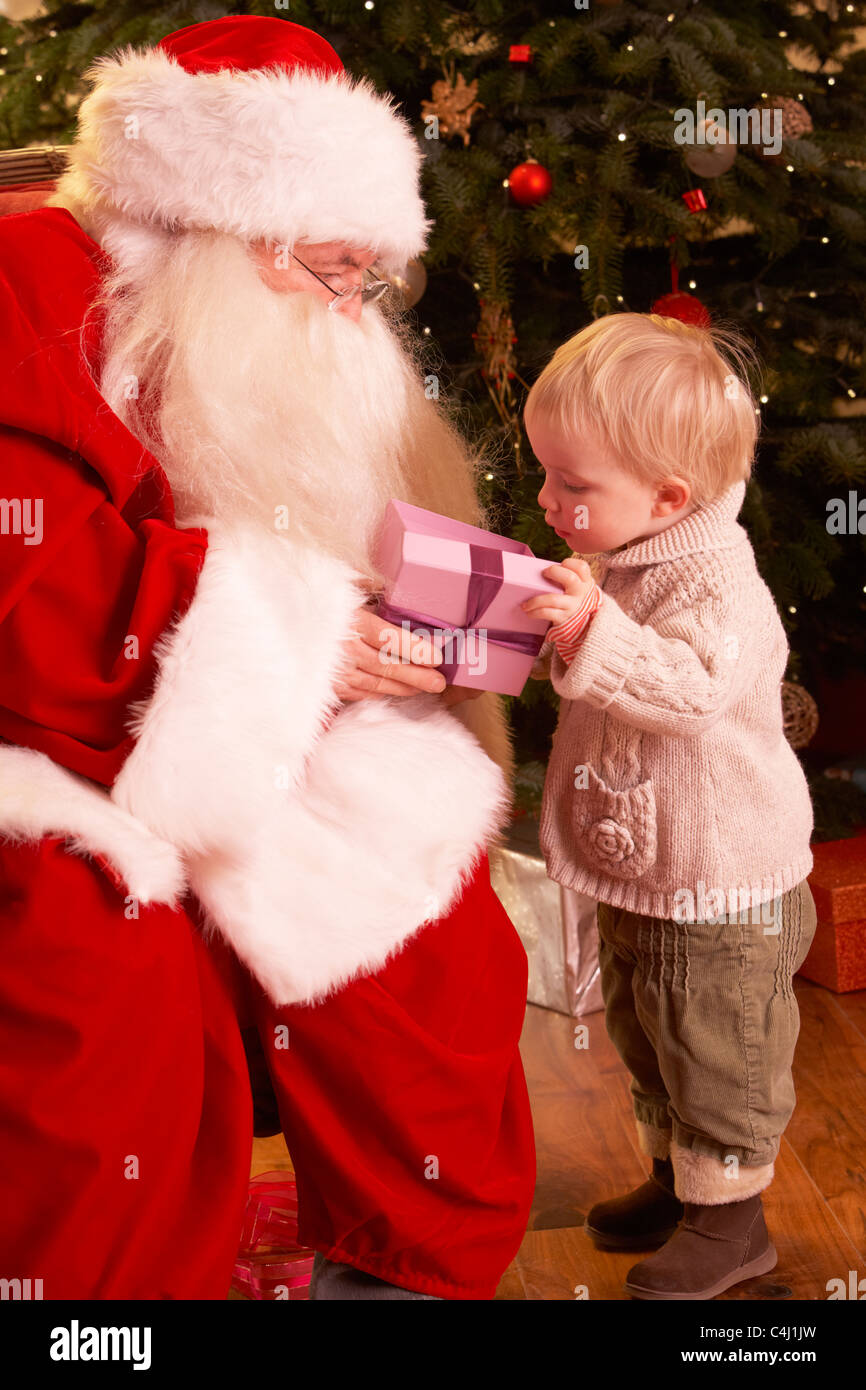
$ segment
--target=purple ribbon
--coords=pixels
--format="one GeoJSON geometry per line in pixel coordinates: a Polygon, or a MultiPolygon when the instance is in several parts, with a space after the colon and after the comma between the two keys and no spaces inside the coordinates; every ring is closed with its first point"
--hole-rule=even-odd
{"type": "MultiPolygon", "coordinates": [[[[502,552],[496,548],[470,544],[470,574],[465,625],[461,627],[446,625],[437,617],[400,607],[380,599],[376,612],[382,619],[399,626],[407,623],[411,632],[423,628],[447,634],[468,633],[476,629],[478,622],[501,589],[504,579],[502,552]]],[[[526,633],[511,629],[483,629],[487,642],[534,657],[538,655],[544,640],[543,634],[526,633]]],[[[453,681],[459,659],[444,660],[436,669],[443,674],[448,684],[453,681]]],[[[452,641],[452,653],[459,644],[452,641]]]]}

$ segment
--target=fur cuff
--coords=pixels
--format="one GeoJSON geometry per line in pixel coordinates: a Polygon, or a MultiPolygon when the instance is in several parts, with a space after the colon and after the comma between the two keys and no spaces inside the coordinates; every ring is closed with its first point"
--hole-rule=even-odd
{"type": "Polygon", "coordinates": [[[664,1159],[670,1155],[671,1147],[671,1131],[658,1128],[636,1119],[636,1124],[640,1148],[642,1152],[652,1158],[664,1159]]]}
{"type": "Polygon", "coordinates": [[[31,843],[53,836],[66,838],[69,851],[87,857],[101,857],[119,875],[130,894],[144,905],[157,902],[173,905],[186,890],[184,868],[179,851],[117,805],[97,785],[62,768],[45,755],[32,749],[0,745],[0,836],[16,843],[31,843]]]}
{"type": "Polygon", "coordinates": [[[761,1192],[770,1185],[774,1176],[774,1163],[755,1166],[736,1164],[682,1147],[674,1142],[671,1148],[671,1157],[674,1169],[676,1194],[681,1201],[702,1205],[721,1205],[745,1200],[761,1192]]]}
{"type": "Polygon", "coordinates": [[[279,815],[262,821],[253,837],[233,855],[209,854],[190,860],[190,884],[212,923],[222,932],[277,1006],[318,1001],[360,974],[373,974],[424,925],[448,914],[474,871],[490,839],[507,819],[508,799],[501,771],[432,694],[398,701],[359,701],[340,712],[309,761],[301,792],[287,800],[279,815]]]}

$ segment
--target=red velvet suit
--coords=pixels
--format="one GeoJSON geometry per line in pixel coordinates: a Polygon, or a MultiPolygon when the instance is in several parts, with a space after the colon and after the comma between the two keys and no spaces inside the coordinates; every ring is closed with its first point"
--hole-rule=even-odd
{"type": "MultiPolygon", "coordinates": [[[[493,894],[484,854],[450,908],[375,972],[361,972],[319,1003],[276,1004],[224,940],[202,936],[202,906],[191,891],[173,906],[156,900],[130,905],[129,885],[110,858],[62,833],[34,834],[28,793],[3,771],[2,748],[30,749],[109,792],[136,745],[129,706],[149,700],[157,675],[159,638],[193,606],[210,541],[205,528],[176,529],[170,489],[155,459],[137,485],[143,449],[106,405],[85,367],[78,343],[82,319],[107,266],[98,247],[66,212],[49,209],[0,219],[0,499],[41,499],[44,535],[33,545],[8,522],[0,536],[0,1094],[1,1265],[5,1277],[42,1278],[46,1298],[222,1298],[227,1290],[245,1197],[252,1131],[251,1097],[241,1029],[258,1029],[298,1179],[302,1241],[399,1284],[448,1298],[488,1298],[520,1242],[535,1180],[532,1134],[518,1043],[527,964],[514,930],[493,894]],[[273,1049],[274,1027],[288,1025],[290,1048],[273,1049]]],[[[99,315],[89,323],[88,353],[98,347],[99,315]]]]}

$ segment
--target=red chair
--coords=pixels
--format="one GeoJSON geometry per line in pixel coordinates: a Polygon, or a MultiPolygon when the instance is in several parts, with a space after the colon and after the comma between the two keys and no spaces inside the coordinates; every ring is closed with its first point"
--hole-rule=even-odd
{"type": "Polygon", "coordinates": [[[67,159],[67,147],[44,146],[20,150],[0,151],[0,216],[29,211],[41,207],[55,189],[57,180],[65,167],[67,159]]]}

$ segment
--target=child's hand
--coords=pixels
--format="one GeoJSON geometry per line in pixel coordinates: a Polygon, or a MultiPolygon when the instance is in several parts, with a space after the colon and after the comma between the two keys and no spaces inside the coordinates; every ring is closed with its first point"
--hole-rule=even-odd
{"type": "Polygon", "coordinates": [[[555,564],[543,571],[543,576],[552,582],[560,584],[564,591],[562,595],[550,594],[538,595],[523,601],[520,606],[530,616],[548,621],[557,626],[566,622],[583,607],[594,583],[588,562],[575,557],[571,557],[560,564],[555,564]]]}

